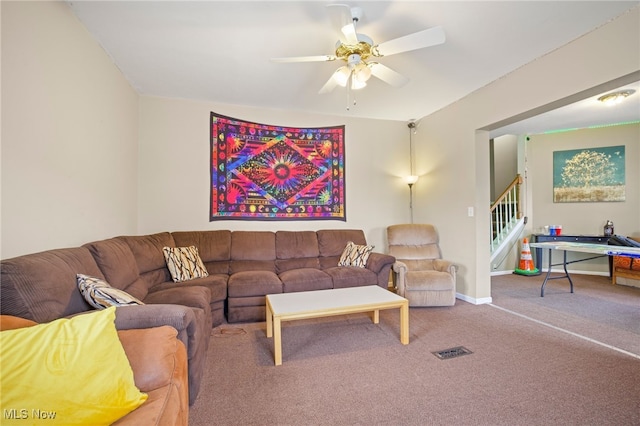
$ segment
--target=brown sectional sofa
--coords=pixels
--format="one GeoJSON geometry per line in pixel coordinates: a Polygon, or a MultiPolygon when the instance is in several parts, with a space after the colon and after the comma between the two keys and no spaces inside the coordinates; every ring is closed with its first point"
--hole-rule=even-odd
{"type": "Polygon", "coordinates": [[[187,348],[189,377],[189,402],[194,403],[199,390],[211,329],[225,321],[232,322],[264,321],[265,317],[265,294],[369,285],[387,286],[394,257],[374,252],[370,255],[365,268],[337,266],[340,256],[349,240],[362,245],[367,243],[362,230],[283,231],[245,231],[209,230],[211,231],[168,232],[139,236],[121,236],[85,244],[81,247],[51,250],[0,261],[0,310],[3,314],[21,317],[40,323],[89,311],[93,309],[82,297],[76,285],[76,274],[80,273],[97,277],[143,301],[146,305],[119,307],[116,312],[116,325],[119,330],[170,325],[178,331],[178,337],[187,348]],[[163,247],[183,247],[192,245],[196,246],[210,276],[179,283],[173,282],[162,251],[163,247]]]}

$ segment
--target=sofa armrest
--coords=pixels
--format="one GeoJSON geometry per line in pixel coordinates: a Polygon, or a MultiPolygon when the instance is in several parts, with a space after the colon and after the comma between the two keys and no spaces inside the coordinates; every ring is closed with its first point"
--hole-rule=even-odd
{"type": "Polygon", "coordinates": [[[122,330],[138,328],[149,328],[167,325],[171,326],[177,330],[179,340],[184,344],[187,350],[189,375],[189,404],[192,405],[195,401],[198,394],[205,365],[206,356],[211,330],[211,323],[206,324],[207,319],[203,310],[198,308],[193,308],[180,305],[162,304],[149,304],[147,305],[125,306],[116,308],[116,318],[115,322],[117,330],[122,330]]]}
{"type": "Polygon", "coordinates": [[[185,346],[177,338],[177,333],[175,329],[169,326],[162,326],[153,328],[122,330],[117,332],[132,369],[136,386],[142,391],[149,395],[149,399],[140,407],[119,420],[115,425],[163,424],[172,425],[186,425],[188,420],[189,401],[187,356],[185,346]]]}
{"type": "Polygon", "coordinates": [[[392,266],[393,274],[393,283],[396,288],[397,294],[404,297],[406,273],[407,273],[408,269],[407,265],[403,262],[399,261],[395,261],[392,266]]]}
{"type": "Polygon", "coordinates": [[[31,320],[14,316],[8,315],[0,315],[0,331],[10,330],[32,326],[38,324],[31,320]]]}
{"type": "Polygon", "coordinates": [[[117,307],[115,323],[117,330],[121,330],[147,328],[157,327],[167,325],[172,327],[177,330],[179,339],[188,347],[188,329],[195,320],[194,311],[190,308],[182,305],[164,304],[149,304],[143,305],[117,307]]]}
{"type": "Polygon", "coordinates": [[[385,254],[375,252],[371,252],[367,260],[366,268],[377,274],[381,272],[385,266],[392,265],[395,261],[395,257],[385,254]]]}
{"type": "Polygon", "coordinates": [[[185,347],[177,338],[177,331],[168,325],[145,329],[118,330],[118,335],[133,371],[136,386],[143,392],[149,392],[168,385],[173,378],[176,359],[179,347],[185,347]]]}
{"type": "Polygon", "coordinates": [[[451,274],[454,278],[457,270],[457,266],[453,262],[441,259],[434,259],[433,264],[434,269],[440,272],[446,272],[451,274]]]}

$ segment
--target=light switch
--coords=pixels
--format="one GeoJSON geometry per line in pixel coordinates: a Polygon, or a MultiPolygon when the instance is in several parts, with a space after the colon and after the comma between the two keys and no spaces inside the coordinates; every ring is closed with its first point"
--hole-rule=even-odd
{"type": "Polygon", "coordinates": [[[472,207],[468,207],[468,215],[469,217],[473,217],[474,215],[474,208],[472,207]]]}

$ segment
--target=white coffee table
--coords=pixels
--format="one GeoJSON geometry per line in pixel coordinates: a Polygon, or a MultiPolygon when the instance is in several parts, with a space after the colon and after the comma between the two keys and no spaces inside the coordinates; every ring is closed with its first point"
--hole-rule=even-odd
{"type": "Polygon", "coordinates": [[[281,326],[282,321],[289,321],[365,312],[370,312],[373,323],[379,323],[379,310],[400,308],[400,342],[405,345],[409,343],[409,309],[408,300],[378,286],[365,286],[359,287],[275,294],[266,295],[266,333],[268,338],[274,337],[274,355],[275,365],[282,365],[281,326]]]}

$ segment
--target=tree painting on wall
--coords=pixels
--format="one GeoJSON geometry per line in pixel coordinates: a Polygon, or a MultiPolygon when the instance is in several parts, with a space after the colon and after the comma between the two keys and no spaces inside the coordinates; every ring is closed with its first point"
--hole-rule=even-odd
{"type": "Polygon", "coordinates": [[[574,202],[617,202],[625,200],[625,146],[606,147],[569,150],[553,152],[553,201],[557,203],[574,202]]]}

